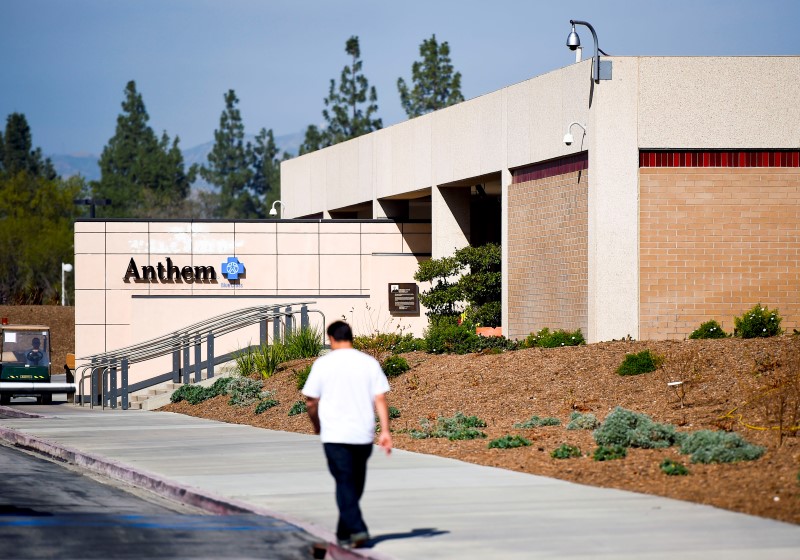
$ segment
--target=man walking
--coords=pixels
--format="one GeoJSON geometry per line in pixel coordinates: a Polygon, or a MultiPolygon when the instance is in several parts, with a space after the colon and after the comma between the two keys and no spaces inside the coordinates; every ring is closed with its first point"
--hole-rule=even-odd
{"type": "Polygon", "coordinates": [[[336,532],[339,545],[356,548],[363,547],[369,539],[368,529],[363,519],[359,504],[365,485],[367,461],[371,454],[375,433],[374,415],[376,411],[381,425],[377,442],[389,455],[392,447],[387,400],[385,394],[390,389],[388,381],[379,364],[375,359],[353,348],[353,335],[350,326],[342,321],[337,321],[328,326],[327,333],[332,351],[316,360],[302,391],[305,396],[309,417],[323,444],[329,469],[336,482],[336,499],[339,512],[339,519],[336,532]]]}

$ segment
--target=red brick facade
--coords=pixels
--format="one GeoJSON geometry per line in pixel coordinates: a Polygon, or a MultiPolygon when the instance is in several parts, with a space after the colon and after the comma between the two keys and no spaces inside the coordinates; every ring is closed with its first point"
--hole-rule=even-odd
{"type": "MultiPolygon", "coordinates": [[[[733,318],[759,302],[772,308],[777,307],[784,318],[783,327],[789,331],[800,326],[800,171],[790,156],[788,167],[652,167],[640,169],[640,339],[684,338],[702,322],[716,318],[729,333],[733,330],[733,318]]],[[[758,161],[770,163],[768,157],[758,161]]]]}
{"type": "Polygon", "coordinates": [[[504,272],[508,282],[509,299],[507,323],[507,335],[512,338],[521,338],[544,327],[574,330],[580,327],[586,335],[588,320],[588,174],[586,153],[515,171],[513,184],[509,187],[508,204],[508,270],[504,272]]]}

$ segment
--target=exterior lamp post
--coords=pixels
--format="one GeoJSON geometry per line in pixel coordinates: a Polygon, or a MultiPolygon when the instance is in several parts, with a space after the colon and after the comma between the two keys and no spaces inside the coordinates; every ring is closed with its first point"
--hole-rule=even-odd
{"type": "MultiPolygon", "coordinates": [[[[600,69],[600,53],[606,54],[599,48],[597,35],[592,25],[586,21],[576,20],[570,20],[570,24],[573,26],[567,40],[566,45],[572,52],[581,47],[580,39],[575,29],[575,25],[582,25],[587,27],[590,31],[593,37],[594,42],[593,77],[594,81],[599,84],[601,78],[600,69]]],[[[610,76],[602,78],[605,79],[610,79],[610,76]]]]}
{"type": "Polygon", "coordinates": [[[270,210],[269,213],[270,216],[278,216],[278,212],[276,209],[276,205],[280,204],[281,211],[281,215],[279,216],[279,220],[282,216],[282,214],[285,210],[285,204],[281,201],[279,200],[275,200],[277,201],[274,201],[270,210]]]}
{"type": "Polygon", "coordinates": [[[61,305],[65,307],[66,303],[65,276],[65,273],[73,271],[73,265],[68,263],[63,263],[62,261],[61,266],[61,305]]]}

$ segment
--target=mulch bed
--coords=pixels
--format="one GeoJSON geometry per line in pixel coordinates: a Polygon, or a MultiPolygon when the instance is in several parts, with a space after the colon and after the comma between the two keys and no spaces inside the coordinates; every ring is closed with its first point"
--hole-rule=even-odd
{"type": "MultiPolygon", "coordinates": [[[[798,422],[789,413],[800,413],[800,337],[788,335],[771,339],[678,341],[621,341],[552,349],[531,349],[499,354],[431,355],[417,352],[406,354],[411,370],[391,380],[390,404],[401,411],[402,416],[393,422],[395,447],[596,486],[619,488],[695,502],[800,524],[800,442],[795,431],[769,429],[776,424],[781,401],[787,429],[798,422]],[[763,457],[750,463],[694,465],[674,448],[658,450],[630,449],[625,459],[597,463],[589,457],[596,446],[590,431],[567,431],[565,427],[571,411],[592,412],[602,421],[617,405],[650,415],[655,421],[674,424],[683,432],[703,429],[737,431],[749,441],[768,448],[763,457]],[[419,419],[453,415],[459,411],[486,420],[488,440],[457,441],[412,439],[404,430],[419,428],[419,419]],[[655,372],[623,378],[614,372],[627,354],[646,349],[665,357],[663,366],[655,372]],[[487,441],[506,434],[519,434],[532,441],[532,446],[513,449],[487,449],[487,441]],[[559,417],[563,425],[530,429],[515,429],[513,425],[534,415],[559,417]],[[550,452],[564,442],[579,446],[585,456],[563,460],[551,459],[550,452]],[[666,476],[658,467],[665,457],[685,464],[692,473],[688,476],[666,476]],[[683,407],[676,391],[667,386],[667,381],[686,381],[683,407]],[[776,389],[785,379],[795,381],[776,389]]],[[[183,402],[166,406],[162,410],[270,429],[312,433],[306,415],[288,417],[288,409],[301,397],[293,374],[312,362],[302,360],[285,364],[282,370],[264,382],[265,389],[273,391],[281,404],[260,415],[254,414],[255,405],[243,408],[228,406],[226,397],[221,396],[194,406],[183,402]]]]}

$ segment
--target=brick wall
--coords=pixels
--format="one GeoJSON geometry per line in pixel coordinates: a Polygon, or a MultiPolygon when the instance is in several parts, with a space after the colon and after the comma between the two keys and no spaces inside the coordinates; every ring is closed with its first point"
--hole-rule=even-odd
{"type": "Polygon", "coordinates": [[[640,168],[640,339],[684,338],[703,321],[717,319],[729,333],[733,331],[733,319],[757,303],[779,308],[784,320],[782,326],[789,331],[800,326],[800,169],[793,167],[728,167],[682,168],[640,168]]]}
{"type": "Polygon", "coordinates": [[[506,320],[508,337],[521,338],[544,327],[570,329],[581,328],[586,335],[588,320],[588,174],[586,153],[514,172],[514,183],[509,187],[508,204],[508,269],[505,273],[509,296],[508,316],[506,320]]]}

